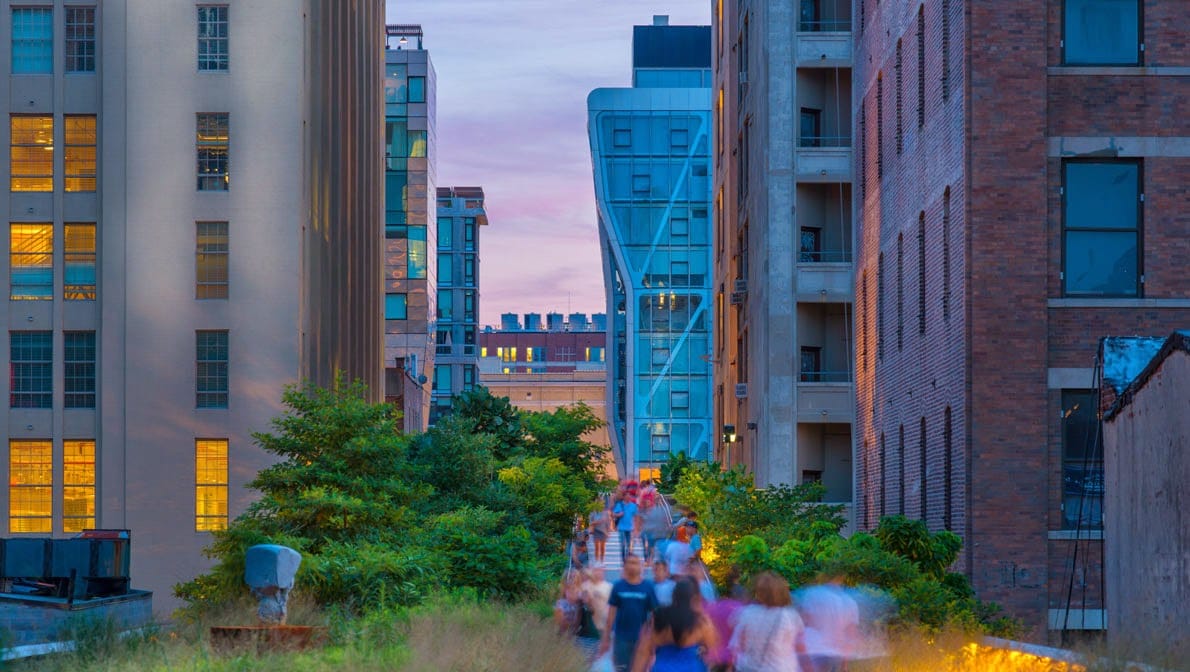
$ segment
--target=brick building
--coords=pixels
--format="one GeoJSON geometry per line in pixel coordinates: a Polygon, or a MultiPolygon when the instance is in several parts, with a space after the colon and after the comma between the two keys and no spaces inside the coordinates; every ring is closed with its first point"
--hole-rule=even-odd
{"type": "Polygon", "coordinates": [[[1006,0],[994,3],[946,0],[904,3],[856,0],[854,95],[857,163],[856,376],[857,523],[872,528],[881,515],[902,513],[960,533],[965,543],[960,563],[981,598],[999,602],[1041,636],[1064,629],[1102,629],[1102,454],[1086,456],[1087,435],[1098,433],[1094,403],[1097,341],[1108,334],[1168,333],[1190,317],[1190,210],[1185,186],[1190,170],[1190,60],[1185,3],[1177,0],[1006,0]],[[1073,585],[1085,597],[1075,610],[1067,599],[1073,585]]]}

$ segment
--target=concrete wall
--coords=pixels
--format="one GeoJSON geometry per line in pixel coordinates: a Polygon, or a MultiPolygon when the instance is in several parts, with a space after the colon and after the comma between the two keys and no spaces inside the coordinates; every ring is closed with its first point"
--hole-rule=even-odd
{"type": "Polygon", "coordinates": [[[1190,620],[1190,519],[1185,485],[1190,479],[1190,378],[1190,352],[1175,349],[1121,412],[1103,423],[1106,498],[1104,509],[1106,604],[1109,640],[1120,644],[1141,642],[1152,649],[1185,646],[1186,623],[1190,620]]]}

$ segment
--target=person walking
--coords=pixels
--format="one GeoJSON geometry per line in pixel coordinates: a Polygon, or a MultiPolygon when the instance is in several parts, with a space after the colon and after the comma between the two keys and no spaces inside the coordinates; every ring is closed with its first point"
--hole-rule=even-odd
{"type": "Polygon", "coordinates": [[[830,576],[825,583],[804,588],[797,593],[798,609],[806,625],[805,637],[807,656],[812,672],[843,672],[857,648],[860,636],[860,620],[858,603],[844,590],[842,576],[830,576]]]}
{"type": "Polygon", "coordinates": [[[611,531],[611,515],[607,508],[606,503],[601,499],[597,499],[599,508],[590,514],[589,521],[589,529],[593,546],[595,562],[601,564],[605,562],[606,544],[611,531]]]}
{"type": "Polygon", "coordinates": [[[657,606],[656,597],[653,584],[642,577],[643,565],[639,556],[630,555],[624,560],[623,577],[614,583],[608,601],[609,605],[606,626],[603,631],[598,655],[602,656],[611,648],[613,665],[616,672],[626,672],[630,670],[643,627],[657,606]]]}
{"type": "Polygon", "coordinates": [[[647,628],[642,635],[631,672],[706,672],[707,668],[700,655],[700,650],[708,650],[716,646],[717,638],[715,628],[701,608],[701,600],[696,582],[688,577],[682,577],[675,584],[672,604],[656,610],[653,615],[651,628],[647,628]]]}
{"type": "Polygon", "coordinates": [[[612,509],[612,516],[621,541],[621,557],[622,561],[626,560],[631,551],[632,538],[635,529],[638,509],[634,500],[625,495],[612,509]]]}
{"type": "Polygon", "coordinates": [[[753,594],[756,603],[743,608],[738,615],[736,627],[728,647],[735,657],[736,672],[800,672],[799,657],[805,654],[804,624],[797,612],[791,606],[791,596],[788,583],[776,573],[764,572],[757,576],[754,583],[753,594]]]}
{"type": "Polygon", "coordinates": [[[655,588],[655,593],[660,606],[669,606],[672,602],[672,597],[675,586],[675,579],[680,577],[670,577],[666,563],[663,559],[658,559],[653,562],[653,581],[655,588]]]}
{"type": "Polygon", "coordinates": [[[727,578],[728,589],[726,595],[706,604],[705,611],[716,629],[718,644],[707,652],[706,659],[712,672],[732,672],[734,658],[728,646],[733,634],[738,613],[744,608],[746,595],[739,583],[739,569],[733,566],[727,578]]]}
{"type": "Polygon", "coordinates": [[[641,518],[641,536],[646,560],[652,559],[656,553],[659,541],[669,534],[669,519],[663,506],[654,505],[644,509],[641,518]]]}

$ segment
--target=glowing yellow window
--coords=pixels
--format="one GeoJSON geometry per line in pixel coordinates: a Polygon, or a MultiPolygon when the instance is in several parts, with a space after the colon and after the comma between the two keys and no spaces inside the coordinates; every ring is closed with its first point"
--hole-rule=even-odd
{"type": "Polygon", "coordinates": [[[50,533],[52,529],[52,487],[53,479],[52,456],[52,442],[48,440],[10,440],[10,447],[9,532],[14,533],[50,533]]]}
{"type": "Polygon", "coordinates": [[[96,117],[92,115],[68,115],[64,117],[65,131],[65,152],[64,156],[65,192],[96,192],[96,117]]]}
{"type": "Polygon", "coordinates": [[[488,355],[488,349],[485,345],[485,347],[481,347],[481,352],[480,356],[483,357],[487,357],[488,355]]]}
{"type": "Polygon", "coordinates": [[[195,441],[196,455],[196,472],[195,527],[196,531],[212,531],[226,529],[228,522],[228,441],[224,439],[199,439],[195,441]]]}
{"type": "Polygon", "coordinates": [[[53,116],[13,115],[10,121],[10,190],[14,192],[49,192],[53,190],[53,116]]]}
{"type": "Polygon", "coordinates": [[[78,532],[95,526],[95,442],[91,440],[66,440],[63,444],[63,532],[78,532]]]}
{"type": "Polygon", "coordinates": [[[16,300],[51,300],[53,296],[53,225],[48,223],[40,224],[10,224],[10,298],[16,300]]]}

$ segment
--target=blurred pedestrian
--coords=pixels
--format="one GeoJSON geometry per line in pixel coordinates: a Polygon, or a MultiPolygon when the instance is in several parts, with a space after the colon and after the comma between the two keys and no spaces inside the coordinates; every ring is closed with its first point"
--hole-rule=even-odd
{"type": "Polygon", "coordinates": [[[589,529],[594,549],[594,561],[601,564],[605,562],[606,543],[611,531],[611,515],[605,502],[601,499],[597,499],[598,509],[590,514],[589,521],[589,529]]]}
{"type": "Polygon", "coordinates": [[[853,657],[860,643],[860,619],[858,602],[843,588],[842,576],[830,576],[825,583],[800,589],[796,594],[799,611],[805,623],[806,629],[805,640],[807,657],[812,668],[809,672],[842,672],[846,669],[847,661],[853,657]]]}
{"type": "Polygon", "coordinates": [[[669,532],[669,519],[664,507],[655,504],[641,511],[641,536],[646,560],[652,559],[656,553],[659,541],[667,536],[669,532]]]}
{"type": "Polygon", "coordinates": [[[657,609],[653,615],[651,628],[646,628],[642,634],[632,670],[636,672],[706,672],[707,668],[699,650],[708,650],[716,646],[717,638],[714,627],[702,609],[701,600],[696,583],[688,577],[681,577],[675,584],[672,604],[657,609]]]}
{"type": "Polygon", "coordinates": [[[653,562],[653,581],[658,602],[660,606],[667,606],[671,604],[673,591],[675,586],[675,580],[679,577],[671,577],[668,571],[667,563],[662,559],[658,559],[653,562]]]}
{"type": "Polygon", "coordinates": [[[563,577],[560,589],[560,594],[554,605],[554,621],[558,633],[567,636],[573,636],[577,633],[580,621],[581,593],[579,586],[579,572],[569,571],[563,577]]]}
{"type": "Polygon", "coordinates": [[[584,572],[584,579],[581,585],[581,596],[584,603],[592,613],[592,618],[601,638],[605,628],[606,630],[610,595],[612,590],[612,584],[606,580],[604,565],[596,562],[584,572]]]}
{"type": "Polygon", "coordinates": [[[745,607],[738,613],[737,622],[729,647],[735,657],[735,669],[739,672],[799,672],[799,657],[805,653],[804,624],[798,613],[791,606],[791,597],[788,584],[784,579],[772,572],[764,572],[756,577],[752,593],[757,603],[745,607]]]}
{"type": "Polygon", "coordinates": [[[630,669],[643,627],[657,606],[654,585],[642,577],[643,567],[640,556],[628,555],[624,561],[623,577],[614,583],[609,598],[607,624],[602,634],[599,651],[599,656],[611,649],[614,668],[617,672],[626,672],[630,669]]]}
{"type": "Polygon", "coordinates": [[[620,536],[622,560],[625,560],[631,551],[632,539],[636,526],[638,508],[634,501],[626,497],[616,503],[612,510],[612,515],[616,529],[620,536]]]}
{"type": "Polygon", "coordinates": [[[639,504],[643,507],[651,507],[656,505],[657,493],[656,487],[651,480],[646,480],[641,483],[639,495],[639,504]]]}
{"type": "Polygon", "coordinates": [[[734,659],[729,647],[738,613],[744,608],[746,595],[739,583],[739,569],[733,566],[726,580],[727,590],[725,596],[711,602],[706,602],[704,609],[716,629],[718,644],[708,651],[706,658],[712,672],[732,672],[734,659]]]}
{"type": "Polygon", "coordinates": [[[683,526],[677,529],[676,539],[670,541],[665,548],[665,559],[668,565],[669,573],[676,576],[683,575],[687,573],[690,560],[692,556],[692,552],[689,541],[690,537],[689,527],[683,526]]]}

